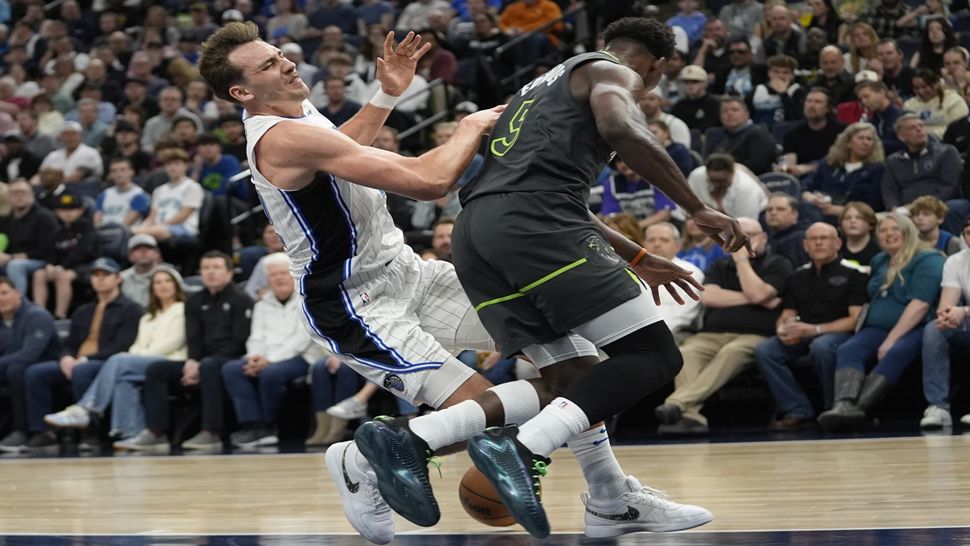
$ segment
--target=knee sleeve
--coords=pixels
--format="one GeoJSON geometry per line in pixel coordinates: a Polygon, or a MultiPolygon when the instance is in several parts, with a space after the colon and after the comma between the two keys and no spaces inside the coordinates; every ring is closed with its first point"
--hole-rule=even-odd
{"type": "Polygon", "coordinates": [[[647,326],[611,343],[603,348],[611,357],[594,367],[567,390],[564,396],[582,408],[591,423],[606,419],[633,406],[643,398],[667,384],[674,378],[683,366],[683,360],[672,335],[664,322],[658,322],[647,326]]]}

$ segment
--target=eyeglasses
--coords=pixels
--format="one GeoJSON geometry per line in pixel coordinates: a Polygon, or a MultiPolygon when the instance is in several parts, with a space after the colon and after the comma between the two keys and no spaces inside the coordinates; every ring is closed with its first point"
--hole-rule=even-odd
{"type": "Polygon", "coordinates": [[[831,236],[818,236],[816,237],[805,237],[805,241],[812,242],[824,242],[826,241],[835,239],[835,237],[831,236]]]}

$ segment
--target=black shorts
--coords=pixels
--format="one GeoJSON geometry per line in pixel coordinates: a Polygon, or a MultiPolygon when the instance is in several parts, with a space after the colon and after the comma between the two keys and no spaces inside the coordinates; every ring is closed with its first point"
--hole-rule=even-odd
{"type": "Polygon", "coordinates": [[[459,280],[489,333],[505,356],[510,356],[533,343],[548,343],[566,335],[572,328],[589,321],[640,294],[641,284],[626,262],[615,253],[595,224],[590,220],[587,207],[566,195],[553,192],[524,192],[489,195],[475,199],[467,205],[457,219],[452,239],[453,260],[459,280]]]}

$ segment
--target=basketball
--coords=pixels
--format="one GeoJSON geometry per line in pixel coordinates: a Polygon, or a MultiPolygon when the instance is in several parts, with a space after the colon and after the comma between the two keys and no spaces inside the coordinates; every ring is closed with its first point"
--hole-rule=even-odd
{"type": "Polygon", "coordinates": [[[502,503],[498,494],[492,485],[473,465],[462,477],[459,487],[459,498],[462,506],[468,515],[477,521],[489,526],[504,527],[517,523],[502,503]]]}

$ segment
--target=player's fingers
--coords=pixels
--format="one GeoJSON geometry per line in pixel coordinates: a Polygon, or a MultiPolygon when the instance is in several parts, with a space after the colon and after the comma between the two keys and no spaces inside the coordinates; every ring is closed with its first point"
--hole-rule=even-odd
{"type": "Polygon", "coordinates": [[[397,53],[403,55],[407,55],[407,52],[411,45],[415,37],[415,33],[410,30],[403,40],[398,44],[397,49],[397,53]]]}
{"type": "Polygon", "coordinates": [[[424,43],[417,51],[410,55],[410,58],[415,61],[420,60],[432,47],[432,43],[424,43]]]}
{"type": "Polygon", "coordinates": [[[394,44],[394,33],[395,32],[391,31],[386,35],[383,48],[385,57],[393,54],[394,44]]]}
{"type": "Polygon", "coordinates": [[[685,280],[677,280],[676,283],[687,296],[696,301],[700,301],[700,296],[692,285],[688,284],[685,280]]]}
{"type": "Polygon", "coordinates": [[[665,283],[664,287],[678,305],[683,305],[684,301],[676,289],[674,283],[665,283]]]}
{"type": "Polygon", "coordinates": [[[690,284],[692,287],[692,289],[696,289],[702,291],[704,290],[703,285],[691,274],[689,273],[684,276],[683,280],[690,284]]]}
{"type": "Polygon", "coordinates": [[[661,302],[659,288],[655,286],[651,286],[651,289],[654,301],[657,306],[661,305],[661,302]]]}

